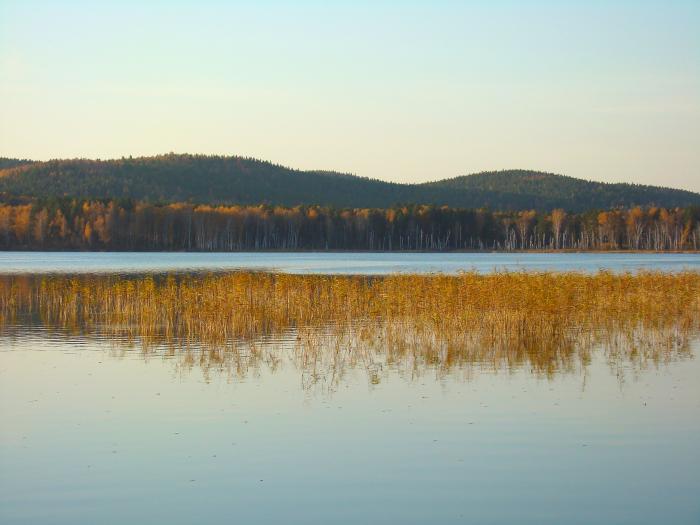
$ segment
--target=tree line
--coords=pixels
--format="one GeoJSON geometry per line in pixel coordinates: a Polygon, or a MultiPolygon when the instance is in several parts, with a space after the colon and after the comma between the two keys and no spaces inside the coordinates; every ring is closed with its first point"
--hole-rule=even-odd
{"type": "Polygon", "coordinates": [[[400,206],[383,209],[338,209],[316,206],[279,207],[267,206],[218,206],[177,203],[160,205],[122,200],[53,199],[49,200],[0,205],[0,249],[58,250],[153,250],[176,251],[311,250],[375,250],[379,251],[506,250],[694,250],[700,249],[700,207],[675,208],[671,209],[656,207],[588,211],[584,213],[568,213],[561,208],[546,212],[532,210],[497,212],[486,209],[470,209],[417,205],[400,206]]]}

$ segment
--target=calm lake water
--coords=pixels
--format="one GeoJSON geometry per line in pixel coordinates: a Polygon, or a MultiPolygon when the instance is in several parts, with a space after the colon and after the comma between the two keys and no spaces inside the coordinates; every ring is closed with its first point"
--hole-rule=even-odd
{"type": "Polygon", "coordinates": [[[32,523],[254,523],[533,523],[698,524],[700,517],[700,363],[691,356],[647,367],[610,363],[599,353],[576,369],[541,377],[525,367],[498,371],[479,367],[442,374],[428,365],[408,370],[387,362],[376,363],[372,374],[360,363],[345,370],[332,389],[329,376],[309,383],[298,362],[280,345],[277,359],[257,363],[244,370],[224,368],[205,370],[163,350],[146,355],[96,338],[27,331],[0,339],[0,523],[32,523]]]}
{"type": "Polygon", "coordinates": [[[274,252],[234,253],[184,253],[62,252],[0,252],[0,273],[113,273],[248,269],[271,270],[293,273],[343,274],[385,274],[395,272],[416,273],[473,271],[490,272],[495,270],[580,271],[592,272],[601,269],[616,271],[635,271],[641,269],[672,271],[687,269],[700,270],[700,254],[592,253],[358,253],[295,252],[291,253],[274,252]]]}
{"type": "MultiPolygon", "coordinates": [[[[516,348],[506,361],[478,351],[455,361],[420,349],[392,355],[358,345],[344,354],[331,344],[314,354],[299,352],[299,332],[292,327],[221,352],[194,341],[145,340],[118,327],[100,325],[80,326],[38,310],[25,318],[4,318],[0,334],[0,524],[245,523],[337,523],[620,524],[700,524],[700,336],[695,329],[686,340],[671,331],[660,335],[642,326],[632,340],[649,344],[623,350],[614,330],[587,349],[585,333],[550,369],[516,348]]],[[[0,253],[0,273],[114,273],[255,268],[300,273],[378,274],[392,272],[439,272],[510,270],[700,270],[699,255],[581,254],[348,254],[333,253],[211,254],[17,253],[0,253]]]]}

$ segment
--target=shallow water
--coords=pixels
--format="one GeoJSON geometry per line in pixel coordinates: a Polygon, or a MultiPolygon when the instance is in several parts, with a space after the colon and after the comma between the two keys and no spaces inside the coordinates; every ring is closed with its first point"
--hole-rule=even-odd
{"type": "Polygon", "coordinates": [[[202,523],[233,521],[248,523],[698,523],[700,483],[700,364],[696,358],[700,346],[695,339],[691,354],[641,367],[625,362],[609,362],[602,350],[572,369],[556,370],[546,378],[525,366],[496,370],[478,365],[443,373],[425,362],[409,368],[385,361],[348,364],[337,382],[328,377],[339,370],[318,370],[315,382],[291,352],[293,334],[266,343],[273,358],[253,360],[247,369],[226,366],[205,368],[161,347],[147,352],[102,338],[28,329],[6,331],[0,342],[0,523],[202,523]]]}
{"type": "Polygon", "coordinates": [[[491,272],[495,270],[579,271],[592,272],[602,269],[614,271],[636,271],[642,269],[667,271],[700,270],[700,254],[642,253],[393,253],[263,252],[243,253],[101,252],[0,252],[0,273],[114,273],[249,269],[272,270],[290,273],[342,274],[386,274],[395,272],[416,273],[429,273],[433,272],[454,273],[461,271],[491,272]]]}
{"type": "MultiPolygon", "coordinates": [[[[142,288],[110,287],[108,295],[90,294],[116,277],[55,278],[7,277],[0,327],[0,524],[245,523],[551,523],[696,524],[700,522],[700,445],[700,342],[693,279],[658,275],[602,277],[603,281],[636,281],[616,304],[641,304],[637,312],[607,304],[612,284],[587,303],[565,302],[561,310],[574,326],[545,315],[548,307],[527,301],[527,316],[551,322],[513,338],[459,339],[469,331],[501,326],[479,309],[476,324],[433,323],[433,316],[372,320],[361,310],[358,318],[336,326],[326,318],[316,327],[302,327],[285,317],[273,324],[275,294],[262,295],[269,310],[244,310],[270,275],[209,277],[201,290],[192,276],[183,279],[194,295],[157,294],[152,279],[126,278],[142,288]],[[196,331],[199,310],[177,310],[195,297],[224,298],[206,314],[216,322],[218,312],[239,312],[216,330],[244,321],[254,328],[221,340],[196,331]],[[174,319],[194,331],[165,330],[165,317],[180,312],[174,319]],[[640,288],[653,294],[650,304],[626,302],[640,288]],[[225,296],[243,282],[249,303],[225,296]],[[105,299],[119,294],[123,300],[113,312],[105,299]],[[435,335],[431,325],[458,331],[435,335]],[[120,318],[125,308],[136,316],[120,318]],[[140,321],[145,310],[157,313],[140,321]]],[[[330,254],[291,254],[288,271],[311,272],[325,256],[326,271],[353,273],[375,255],[398,256],[426,272],[440,254],[358,254],[353,267],[330,254]]],[[[400,281],[497,281],[508,290],[504,316],[523,300],[513,285],[525,276],[399,277],[400,281]]],[[[144,270],[111,254],[77,254],[105,257],[100,264],[47,261],[50,270],[102,272],[118,263],[120,272],[144,270]]],[[[387,279],[283,277],[293,290],[307,290],[296,281],[367,281],[376,284],[387,279]]],[[[571,294],[595,290],[568,276],[533,276],[572,283],[571,294]]],[[[188,257],[178,271],[209,260],[210,254],[167,254],[188,257]]],[[[622,270],[635,257],[614,255],[622,270]]],[[[285,291],[287,309],[297,296],[285,291]]],[[[268,254],[234,254],[254,259],[268,254]]],[[[378,259],[374,271],[389,264],[378,259]]]]}

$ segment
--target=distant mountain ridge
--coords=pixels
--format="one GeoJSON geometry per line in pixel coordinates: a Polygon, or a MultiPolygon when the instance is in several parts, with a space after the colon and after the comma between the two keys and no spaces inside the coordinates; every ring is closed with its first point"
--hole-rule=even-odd
{"type": "Polygon", "coordinates": [[[152,202],[190,202],[206,204],[266,204],[288,206],[319,204],[343,208],[386,208],[401,203],[430,204],[467,208],[488,207],[495,210],[563,208],[572,211],[654,205],[668,207],[700,205],[700,194],[684,190],[622,183],[614,184],[594,182],[556,174],[524,170],[510,170],[480,173],[420,184],[401,184],[327,171],[302,171],[255,159],[236,156],[217,156],[168,154],[159,156],[102,160],[77,159],[40,162],[0,158],[0,192],[6,197],[50,198],[55,197],[97,198],[127,198],[152,202]]]}

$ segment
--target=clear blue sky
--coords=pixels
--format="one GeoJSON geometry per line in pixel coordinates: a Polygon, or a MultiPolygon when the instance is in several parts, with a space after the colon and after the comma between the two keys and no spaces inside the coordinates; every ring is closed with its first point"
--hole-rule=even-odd
{"type": "Polygon", "coordinates": [[[257,157],[300,168],[332,169],[397,181],[425,181],[489,169],[532,168],[599,180],[661,184],[700,191],[700,1],[538,1],[314,2],[132,1],[108,2],[0,0],[0,155],[41,159],[60,157],[114,157],[174,152],[237,154],[257,157]]]}

